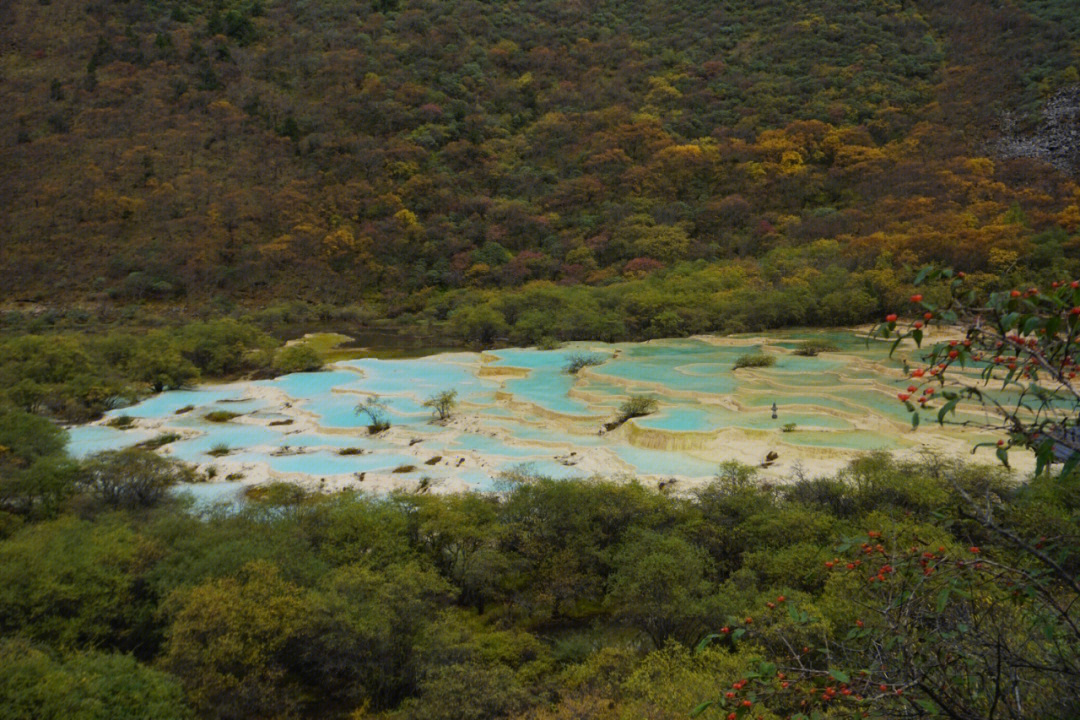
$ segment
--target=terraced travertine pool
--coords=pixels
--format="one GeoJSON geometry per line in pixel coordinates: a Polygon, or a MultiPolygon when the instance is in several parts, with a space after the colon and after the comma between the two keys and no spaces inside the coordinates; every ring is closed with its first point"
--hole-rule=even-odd
{"type": "Polygon", "coordinates": [[[931,448],[948,453],[965,453],[982,438],[967,431],[927,426],[912,432],[907,411],[894,398],[902,379],[900,358],[889,358],[887,343],[866,340],[849,331],[803,331],[754,336],[713,337],[616,344],[579,342],[554,350],[518,348],[478,353],[447,353],[416,359],[360,359],[337,362],[327,370],[164,393],[71,431],[71,451],[78,455],[137,444],[167,432],[181,436],[159,449],[233,484],[222,488],[283,478],[327,489],[355,486],[383,489],[426,485],[438,490],[493,489],[504,473],[517,471],[554,477],[626,476],[691,483],[711,478],[725,459],[760,465],[770,452],[779,457],[763,474],[783,479],[798,465],[806,472],[832,472],[863,452],[880,449],[909,453],[931,448]],[[656,398],[659,411],[604,434],[599,431],[631,393],[656,398]],[[374,393],[385,401],[392,424],[391,430],[372,437],[354,407],[374,393]],[[448,388],[458,391],[458,413],[446,424],[435,423],[423,402],[429,395],[448,388]],[[732,370],[737,357],[757,350],[776,358],[773,367],[732,370]],[[825,339],[838,349],[812,358],[793,354],[799,340],[825,339]],[[571,354],[592,353],[600,362],[571,376],[564,369],[571,354]],[[135,418],[132,429],[117,430],[106,423],[120,414],[135,418]],[[230,422],[207,421],[208,412],[224,409],[239,415],[230,422]]]}

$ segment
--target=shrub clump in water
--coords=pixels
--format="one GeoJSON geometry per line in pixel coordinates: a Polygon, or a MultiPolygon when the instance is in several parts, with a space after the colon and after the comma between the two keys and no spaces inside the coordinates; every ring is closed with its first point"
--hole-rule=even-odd
{"type": "Polygon", "coordinates": [[[620,405],[616,419],[611,422],[605,423],[604,428],[609,431],[617,428],[628,420],[632,418],[645,416],[656,412],[659,403],[653,398],[641,395],[632,395],[620,405]]]}
{"type": "Polygon", "coordinates": [[[374,435],[389,429],[391,425],[387,405],[379,399],[379,395],[373,395],[355,407],[355,412],[359,415],[366,416],[369,422],[367,429],[369,434],[374,435]]]}
{"type": "Polygon", "coordinates": [[[808,340],[801,343],[794,351],[794,355],[809,357],[814,357],[823,352],[834,352],[838,350],[836,346],[826,341],[820,340],[808,340]]]}
{"type": "Polygon", "coordinates": [[[743,355],[738,358],[734,365],[734,369],[771,367],[776,364],[776,359],[773,355],[768,355],[762,352],[756,352],[743,355]]]}
{"type": "Polygon", "coordinates": [[[230,454],[231,450],[227,444],[221,443],[216,445],[206,452],[207,454],[213,457],[222,457],[230,454]]]}
{"type": "Polygon", "coordinates": [[[137,444],[138,447],[154,450],[158,449],[164,446],[181,439],[181,435],[169,432],[160,434],[153,438],[137,444]]]}
{"type": "Polygon", "coordinates": [[[203,417],[210,422],[220,423],[227,422],[241,415],[242,414],[223,410],[216,410],[208,413],[203,417]]]}
{"type": "Polygon", "coordinates": [[[564,371],[569,374],[575,375],[583,368],[602,364],[605,360],[600,356],[595,354],[577,353],[573,353],[567,357],[564,371]]]}

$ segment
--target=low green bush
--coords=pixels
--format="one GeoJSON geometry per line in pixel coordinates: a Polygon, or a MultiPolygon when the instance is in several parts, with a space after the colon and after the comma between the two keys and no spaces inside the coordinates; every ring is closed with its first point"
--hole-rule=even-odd
{"type": "Polygon", "coordinates": [[[576,374],[582,369],[587,367],[600,365],[605,361],[601,355],[580,353],[573,353],[567,357],[564,367],[565,372],[572,375],[576,374]]]}
{"type": "Polygon", "coordinates": [[[206,452],[206,454],[215,457],[221,457],[229,455],[231,453],[231,449],[227,444],[219,443],[214,446],[206,452]]]}
{"type": "Polygon", "coordinates": [[[736,361],[733,369],[750,368],[759,368],[770,367],[776,364],[776,357],[760,352],[755,352],[742,355],[736,361]]]}
{"type": "Polygon", "coordinates": [[[162,433],[148,440],[138,443],[138,447],[154,450],[181,439],[182,436],[176,433],[162,433]]]}
{"type": "Polygon", "coordinates": [[[812,357],[816,356],[822,352],[834,352],[839,349],[833,344],[829,342],[821,340],[808,340],[803,342],[794,350],[794,354],[801,356],[812,357]]]}
{"type": "Polygon", "coordinates": [[[656,412],[658,407],[658,403],[656,399],[640,395],[635,395],[630,397],[620,405],[617,416],[620,422],[624,422],[632,418],[645,416],[656,412]]]}
{"type": "Polygon", "coordinates": [[[272,364],[272,368],[279,373],[307,372],[322,369],[323,361],[318,352],[307,343],[295,343],[281,348],[275,353],[272,364]]]}
{"type": "Polygon", "coordinates": [[[203,417],[210,422],[219,423],[228,422],[242,414],[223,410],[216,410],[208,413],[203,417]]]}

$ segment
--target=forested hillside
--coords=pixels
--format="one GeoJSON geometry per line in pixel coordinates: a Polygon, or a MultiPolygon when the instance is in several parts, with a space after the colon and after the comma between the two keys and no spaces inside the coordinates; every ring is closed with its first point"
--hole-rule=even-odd
{"type": "Polygon", "coordinates": [[[988,157],[1004,111],[1033,128],[1046,99],[1079,80],[1080,21],[1069,0],[974,1],[870,0],[616,2],[612,0],[505,2],[411,0],[226,2],[11,0],[0,6],[1,300],[47,304],[109,300],[205,305],[213,299],[251,305],[282,298],[366,306],[382,316],[447,320],[463,335],[533,340],[553,334],[614,337],[868,319],[906,292],[904,266],[940,260],[994,277],[1077,270],[1080,188],[1067,174],[1033,160],[988,157]],[[522,308],[544,310],[522,325],[522,308]]]}
{"type": "MultiPolygon", "coordinates": [[[[1080,477],[1076,469],[1080,314],[1080,11],[1068,0],[0,0],[0,720],[304,720],[592,720],[929,718],[1074,720],[1080,716],[1080,477]],[[831,476],[811,477],[796,460],[779,483],[738,461],[719,463],[714,481],[556,480],[509,472],[491,493],[434,494],[427,475],[410,491],[379,494],[359,470],[353,490],[330,493],[228,473],[247,487],[243,500],[211,507],[171,491],[220,477],[216,465],[198,471],[164,448],[181,436],[162,432],[131,447],[84,455],[60,424],[86,422],[150,394],[209,381],[309,371],[382,342],[401,352],[471,343],[555,345],[569,339],[617,340],[871,321],[878,336],[929,343],[895,394],[904,422],[975,423],[977,460],[1030,448],[1039,463],[1031,478],[926,452],[916,459],[870,451],[831,476]],[[979,372],[1016,398],[1013,412],[964,383],[979,372]],[[961,399],[987,408],[985,425],[956,412],[961,399]],[[315,329],[349,332],[348,348],[331,334],[285,343],[315,329]],[[928,334],[941,325],[966,327],[966,335],[928,334]]],[[[781,379],[805,408],[842,375],[812,356],[833,346],[809,341],[795,346],[810,370],[781,379]]],[[[752,368],[774,358],[750,353],[733,362],[761,394],[782,386],[752,368]]],[[[882,402],[869,361],[850,391],[882,402]]],[[[115,414],[101,430],[151,429],[154,421],[115,414]]],[[[856,434],[854,404],[819,432],[856,434]]],[[[291,456],[324,416],[306,407],[291,456]]],[[[240,416],[223,409],[190,420],[197,429],[240,416]]],[[[773,409],[776,435],[804,429],[773,409]]],[[[496,410],[522,415],[525,404],[498,397],[496,410]]],[[[207,458],[231,453],[216,436],[207,458]]],[[[628,394],[621,408],[656,399],[628,394]]]]}

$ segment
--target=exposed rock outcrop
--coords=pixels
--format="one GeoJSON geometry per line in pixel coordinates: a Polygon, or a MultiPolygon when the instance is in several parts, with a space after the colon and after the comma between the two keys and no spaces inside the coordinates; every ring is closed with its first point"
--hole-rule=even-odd
{"type": "Polygon", "coordinates": [[[1006,117],[1003,122],[1003,136],[992,145],[996,155],[1006,158],[1022,157],[1039,159],[1070,175],[1080,176],[1080,86],[1073,86],[1057,93],[1047,102],[1043,110],[1043,121],[1033,133],[1024,134],[1016,131],[1010,117],[1006,117]]]}

